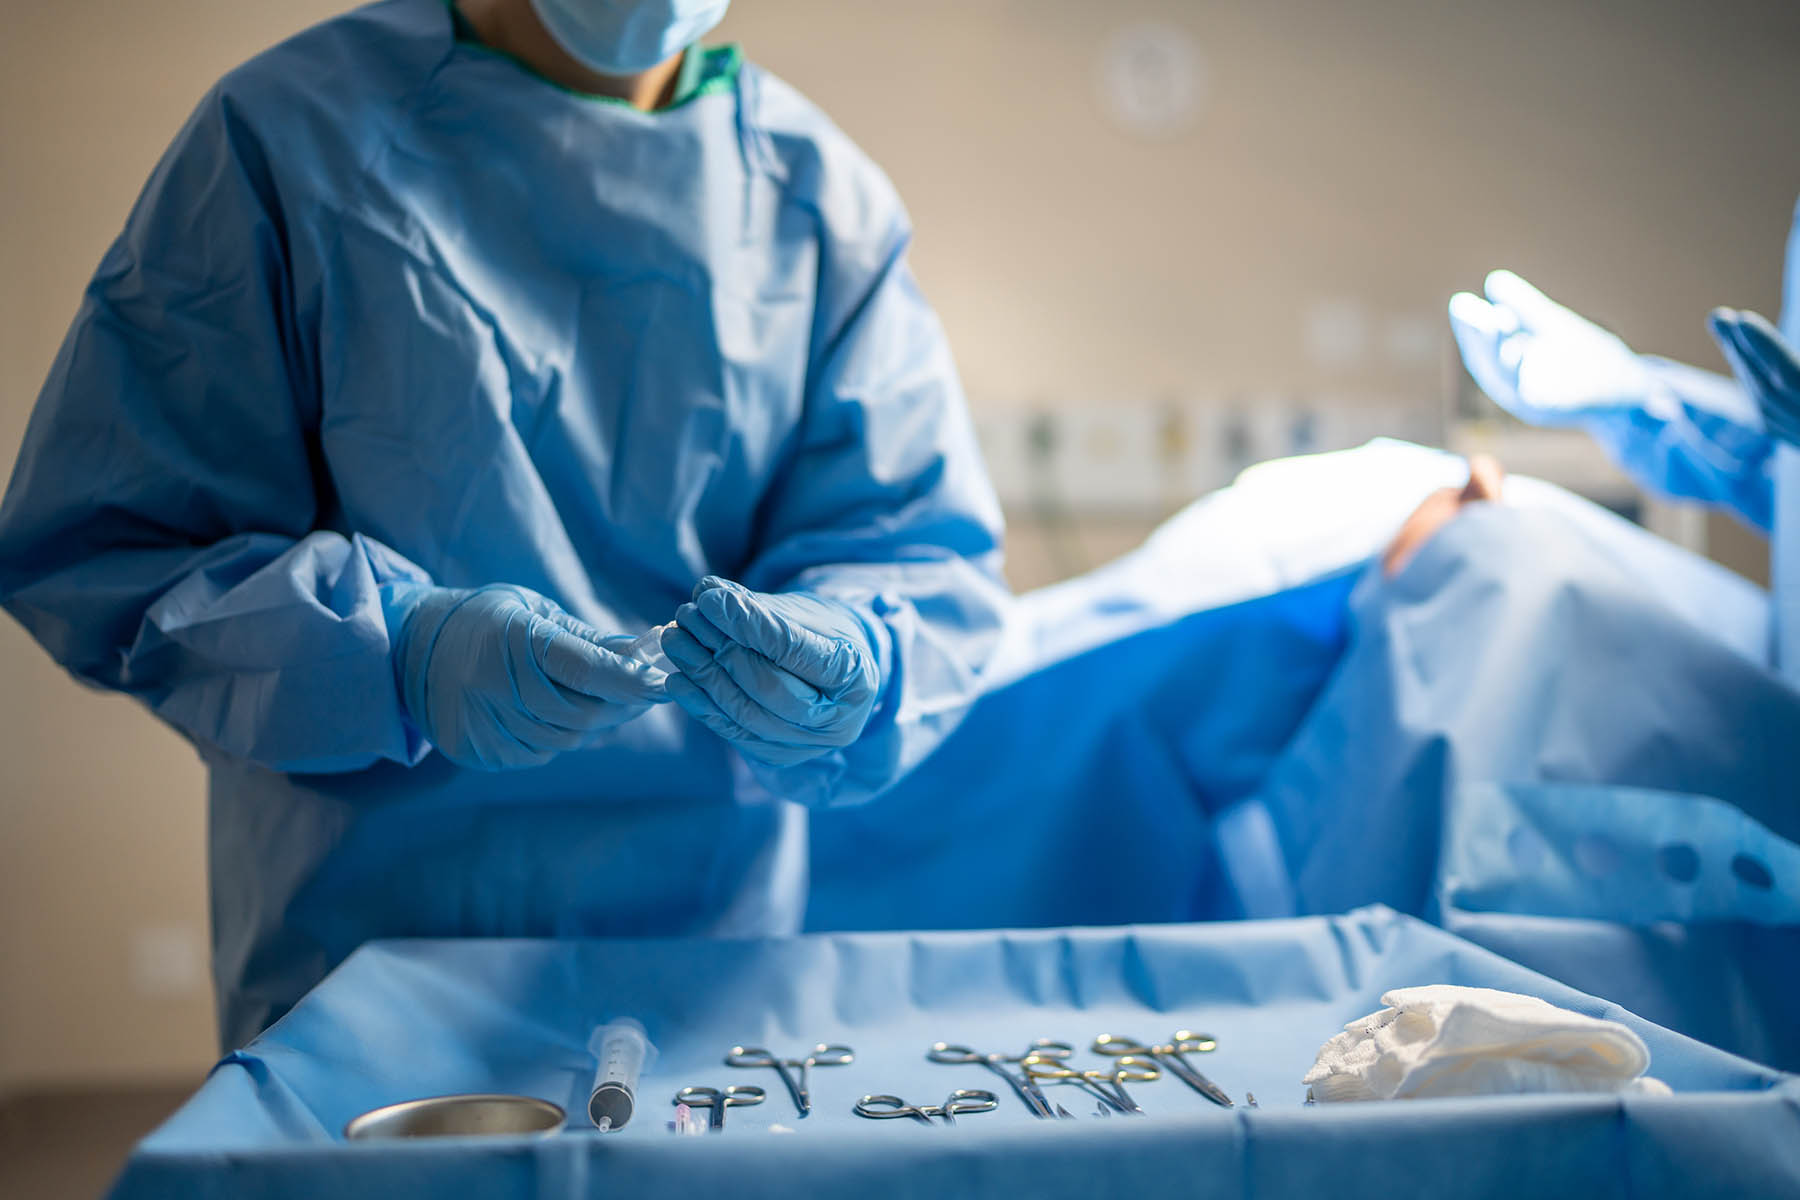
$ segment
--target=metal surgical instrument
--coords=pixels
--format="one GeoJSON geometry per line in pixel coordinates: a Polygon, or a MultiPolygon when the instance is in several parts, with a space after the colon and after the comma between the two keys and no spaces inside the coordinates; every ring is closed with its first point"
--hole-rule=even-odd
{"type": "Polygon", "coordinates": [[[1147,1057],[1165,1066],[1169,1072],[1214,1103],[1227,1108],[1233,1107],[1233,1102],[1227,1093],[1198,1070],[1185,1058],[1185,1054],[1210,1052],[1216,1048],[1217,1040],[1208,1035],[1187,1030],[1178,1030],[1168,1044],[1148,1044],[1129,1037],[1111,1034],[1099,1035],[1092,1048],[1099,1054],[1117,1058],[1127,1056],[1142,1058],[1147,1057]]]}
{"type": "Polygon", "coordinates": [[[1006,1081],[1034,1115],[1040,1118],[1050,1118],[1056,1115],[1040,1087],[1023,1070],[1016,1074],[1006,1069],[1005,1064],[1018,1064],[1033,1056],[1046,1060],[1065,1060],[1075,1052],[1070,1044],[1040,1038],[1028,1046],[1024,1053],[1014,1056],[999,1054],[984,1054],[965,1046],[940,1042],[933,1045],[927,1056],[931,1062],[949,1064],[977,1064],[983,1066],[1006,1081]]]}
{"type": "Polygon", "coordinates": [[[1029,1079],[1072,1083],[1082,1087],[1120,1112],[1142,1115],[1144,1111],[1125,1090],[1124,1083],[1153,1081],[1160,1077],[1161,1071],[1151,1059],[1134,1056],[1116,1057],[1110,1070],[1072,1068],[1064,1060],[1027,1055],[1021,1066],[1029,1079]]]}
{"type": "Polygon", "coordinates": [[[715,1132],[723,1129],[726,1109],[735,1106],[749,1106],[761,1104],[765,1098],[764,1088],[753,1086],[734,1085],[721,1089],[710,1087],[685,1087],[675,1095],[674,1103],[687,1105],[690,1109],[701,1108],[710,1109],[709,1128],[715,1132]]]}
{"type": "Polygon", "coordinates": [[[815,1066],[850,1065],[854,1060],[854,1051],[848,1046],[820,1043],[803,1058],[781,1059],[765,1048],[734,1046],[724,1060],[726,1065],[735,1068],[771,1068],[777,1071],[792,1098],[800,1117],[808,1116],[812,1108],[808,1085],[810,1069],[815,1066]]]}
{"type": "Polygon", "coordinates": [[[874,1119],[910,1117],[929,1125],[932,1116],[941,1116],[947,1125],[954,1123],[954,1116],[958,1114],[992,1111],[998,1104],[997,1098],[991,1091],[972,1089],[958,1089],[949,1094],[942,1106],[910,1105],[899,1097],[887,1094],[864,1095],[854,1106],[854,1111],[861,1116],[874,1119]]]}

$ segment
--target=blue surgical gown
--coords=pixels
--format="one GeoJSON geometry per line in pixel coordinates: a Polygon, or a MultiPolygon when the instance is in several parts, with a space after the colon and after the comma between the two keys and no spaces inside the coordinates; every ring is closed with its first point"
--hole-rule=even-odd
{"type": "Polygon", "coordinates": [[[710,52],[695,96],[656,114],[554,88],[505,57],[456,40],[443,0],[390,0],[326,22],[235,70],[206,97],[161,162],[92,282],[40,397],[0,517],[0,600],[80,680],[134,695],[193,742],[210,766],[211,899],[223,1042],[238,1045],[280,1014],[351,949],[370,936],[772,934],[797,928],[806,891],[807,807],[872,796],[924,756],[961,716],[996,645],[1006,596],[998,577],[999,521],[942,331],[907,266],[910,225],[887,178],[806,100],[729,49],[710,52]],[[494,774],[461,769],[429,751],[400,709],[377,589],[390,580],[526,585],[604,631],[636,633],[667,619],[708,572],[763,590],[809,588],[876,612],[893,633],[897,662],[867,732],[826,771],[750,776],[727,745],[668,705],[541,769],[494,774]]]}

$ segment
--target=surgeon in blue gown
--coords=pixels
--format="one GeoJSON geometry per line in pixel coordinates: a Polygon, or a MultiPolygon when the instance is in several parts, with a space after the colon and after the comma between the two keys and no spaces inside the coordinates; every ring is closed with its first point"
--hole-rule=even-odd
{"type": "Polygon", "coordinates": [[[675,0],[385,0],[309,30],[232,72],[208,94],[167,152],[95,275],[37,404],[0,516],[0,601],[81,681],[133,695],[194,743],[209,766],[211,903],[223,1042],[238,1046],[272,1021],[359,943],[374,936],[779,934],[797,929],[805,896],[808,808],[868,799],[905,773],[953,727],[985,675],[1008,599],[998,577],[1000,522],[942,331],[908,269],[909,222],[888,180],[818,109],[731,49],[697,46],[726,5],[675,0]]]}

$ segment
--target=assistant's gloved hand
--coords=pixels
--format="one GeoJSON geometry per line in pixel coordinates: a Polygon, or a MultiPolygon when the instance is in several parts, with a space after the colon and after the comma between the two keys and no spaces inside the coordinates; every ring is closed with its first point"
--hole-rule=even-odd
{"type": "Polygon", "coordinates": [[[714,576],[699,582],[691,601],[676,612],[676,628],[665,631],[661,647],[680,673],[668,676],[667,691],[675,702],[749,758],[773,765],[788,765],[813,759],[856,741],[873,712],[882,687],[878,633],[848,605],[806,593],[761,594],[714,576]]]}
{"type": "Polygon", "coordinates": [[[422,735],[454,764],[489,769],[539,765],[666,700],[665,673],[627,656],[634,640],[630,636],[605,637],[546,598],[520,586],[496,585],[470,590],[403,584],[383,588],[384,611],[393,642],[396,676],[405,710],[422,735]]]}
{"type": "Polygon", "coordinates": [[[1450,300],[1449,313],[1454,334],[1468,371],[1491,399],[1523,420],[1537,425],[1572,425],[1587,418],[1651,405],[1658,390],[1654,377],[1636,354],[1619,338],[1554,301],[1520,277],[1508,271],[1495,271],[1486,278],[1487,299],[1460,292],[1450,300]]]}
{"type": "Polygon", "coordinates": [[[1709,315],[1708,324],[1740,384],[1759,407],[1768,434],[1800,447],[1800,355],[1766,319],[1755,313],[1719,307],[1709,315]]]}

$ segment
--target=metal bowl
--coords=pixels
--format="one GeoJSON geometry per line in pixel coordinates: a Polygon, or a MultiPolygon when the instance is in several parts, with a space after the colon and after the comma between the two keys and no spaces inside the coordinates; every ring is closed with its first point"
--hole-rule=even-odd
{"type": "Polygon", "coordinates": [[[548,1134],[561,1126],[566,1118],[562,1107],[534,1097],[497,1094],[466,1094],[422,1098],[377,1108],[350,1120],[343,1133],[347,1140],[399,1139],[450,1136],[511,1136],[548,1134]]]}

